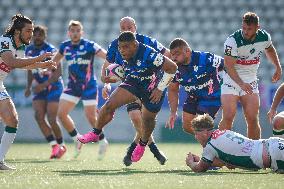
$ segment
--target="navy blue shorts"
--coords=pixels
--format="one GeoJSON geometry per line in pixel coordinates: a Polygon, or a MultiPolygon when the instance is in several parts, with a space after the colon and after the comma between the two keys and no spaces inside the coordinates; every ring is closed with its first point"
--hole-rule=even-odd
{"type": "Polygon", "coordinates": [[[63,90],[63,83],[61,82],[54,82],[48,87],[44,90],[39,93],[35,94],[34,95],[33,100],[46,100],[48,102],[59,102],[59,100],[63,90]]]}
{"type": "Polygon", "coordinates": [[[198,114],[202,114],[206,113],[208,114],[213,118],[215,118],[216,115],[221,106],[221,102],[220,98],[203,99],[199,99],[197,96],[193,96],[189,95],[188,96],[184,103],[183,107],[183,111],[194,115],[198,114]]]}
{"type": "Polygon", "coordinates": [[[164,91],[162,96],[160,100],[157,104],[154,104],[150,102],[150,96],[152,91],[149,91],[145,89],[140,85],[136,84],[132,84],[124,82],[125,83],[122,83],[118,86],[120,87],[127,90],[128,91],[134,95],[141,100],[142,103],[147,110],[151,112],[155,113],[159,112],[163,103],[165,96],[166,90],[164,91]]]}
{"type": "Polygon", "coordinates": [[[67,87],[64,91],[64,93],[65,93],[72,96],[79,97],[82,99],[80,100],[93,100],[97,99],[97,85],[96,80],[92,80],[87,83],[82,83],[76,82],[78,83],[70,82],[69,82],[67,87]]]}

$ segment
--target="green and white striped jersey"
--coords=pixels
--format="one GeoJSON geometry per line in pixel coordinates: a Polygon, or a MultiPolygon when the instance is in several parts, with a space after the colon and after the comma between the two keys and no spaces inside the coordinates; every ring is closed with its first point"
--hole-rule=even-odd
{"type": "Polygon", "coordinates": [[[256,36],[254,41],[249,41],[243,38],[242,30],[240,29],[228,37],[224,44],[224,54],[227,56],[231,56],[236,58],[237,60],[237,64],[235,64],[235,68],[240,77],[244,82],[248,82],[249,83],[257,80],[257,72],[260,62],[260,57],[263,51],[271,46],[272,44],[271,38],[269,33],[268,33],[264,30],[260,29],[257,31],[256,36]]]}
{"type": "Polygon", "coordinates": [[[23,45],[18,48],[17,49],[13,39],[12,36],[1,36],[0,39],[0,92],[4,91],[5,89],[3,82],[6,77],[11,70],[11,68],[3,61],[1,57],[2,53],[6,51],[11,51],[15,57],[24,57],[25,45],[23,45]]]}
{"type": "Polygon", "coordinates": [[[232,131],[228,130],[215,130],[208,141],[203,151],[202,160],[209,163],[212,163],[215,157],[216,157],[223,161],[223,162],[231,164],[242,168],[251,169],[260,169],[263,167],[262,156],[262,150],[263,146],[261,140],[252,140],[242,135],[232,131]]]}

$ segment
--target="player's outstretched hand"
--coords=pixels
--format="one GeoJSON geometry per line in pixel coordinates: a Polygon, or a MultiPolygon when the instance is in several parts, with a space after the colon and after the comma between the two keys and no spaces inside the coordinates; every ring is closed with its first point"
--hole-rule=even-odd
{"type": "Polygon", "coordinates": [[[105,100],[109,98],[109,94],[111,90],[111,86],[108,82],[108,84],[105,84],[102,90],[102,96],[105,100]]]}
{"type": "Polygon", "coordinates": [[[24,93],[25,97],[29,97],[31,94],[31,89],[30,88],[26,88],[24,93]]]}
{"type": "Polygon", "coordinates": [[[175,125],[175,121],[177,117],[177,113],[171,113],[169,118],[167,122],[166,123],[165,127],[171,129],[173,129],[175,125]]]}
{"type": "Polygon", "coordinates": [[[112,79],[108,76],[101,76],[101,79],[103,83],[114,83],[119,82],[117,80],[113,79],[112,79]]]}
{"type": "Polygon", "coordinates": [[[50,60],[46,61],[37,63],[37,68],[48,69],[53,70],[57,68],[57,66],[56,62],[52,61],[53,60],[50,60]]]}
{"type": "Polygon", "coordinates": [[[160,89],[155,88],[152,92],[150,98],[151,103],[155,103],[155,104],[159,103],[160,100],[162,96],[163,92],[163,91],[158,90],[160,89]]]}
{"type": "Polygon", "coordinates": [[[280,68],[276,69],[276,70],[273,76],[272,77],[272,82],[274,83],[278,81],[281,77],[282,73],[282,70],[283,69],[280,68]]]}
{"type": "Polygon", "coordinates": [[[54,55],[54,53],[50,52],[46,52],[38,56],[39,62],[43,61],[47,59],[51,59],[54,55]]]}

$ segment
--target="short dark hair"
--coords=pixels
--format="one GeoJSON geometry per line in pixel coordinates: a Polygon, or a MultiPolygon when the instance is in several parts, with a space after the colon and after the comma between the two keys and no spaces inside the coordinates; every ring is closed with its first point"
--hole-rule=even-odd
{"type": "Polygon", "coordinates": [[[128,42],[135,41],[136,39],[135,34],[129,31],[124,31],[126,32],[123,32],[119,35],[118,40],[120,42],[128,42]]]}
{"type": "Polygon", "coordinates": [[[207,130],[212,130],[214,127],[214,121],[212,117],[208,114],[202,114],[204,115],[199,115],[191,121],[192,126],[194,130],[198,131],[207,130]]]}
{"type": "Polygon", "coordinates": [[[249,25],[254,24],[258,25],[259,23],[259,18],[256,13],[252,12],[248,12],[244,14],[242,19],[244,23],[248,24],[249,25]]]}
{"type": "Polygon", "coordinates": [[[36,25],[34,28],[34,33],[37,32],[43,33],[46,37],[47,35],[47,29],[48,31],[47,27],[46,27],[42,25],[36,25]]]}
{"type": "Polygon", "coordinates": [[[169,49],[170,47],[170,51],[172,49],[174,49],[178,47],[189,47],[188,43],[183,39],[181,38],[175,38],[175,39],[171,41],[169,49]]]}
{"type": "Polygon", "coordinates": [[[17,14],[12,17],[12,21],[9,25],[5,32],[6,35],[14,35],[16,29],[17,30],[22,30],[25,26],[25,24],[33,24],[32,20],[31,19],[27,17],[22,15],[23,14],[17,14]]]}

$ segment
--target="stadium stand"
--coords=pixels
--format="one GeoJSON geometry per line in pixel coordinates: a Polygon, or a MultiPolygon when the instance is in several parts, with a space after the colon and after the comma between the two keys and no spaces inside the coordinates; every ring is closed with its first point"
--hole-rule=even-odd
{"type": "MultiPolygon", "coordinates": [[[[20,12],[33,18],[37,24],[43,24],[49,27],[49,40],[52,44],[57,45],[66,38],[67,23],[71,19],[78,19],[84,24],[85,36],[87,38],[93,39],[106,48],[111,40],[115,38],[119,32],[119,21],[121,17],[129,15],[135,18],[137,22],[139,32],[155,37],[162,43],[167,46],[174,37],[183,37],[188,41],[193,49],[210,51],[222,55],[223,47],[223,43],[229,34],[240,28],[241,17],[245,11],[255,11],[260,17],[261,26],[269,32],[272,36],[274,43],[283,62],[281,55],[284,50],[283,32],[284,28],[284,1],[280,0],[276,0],[272,2],[269,0],[241,0],[233,2],[229,0],[213,0],[209,1],[203,0],[196,1],[192,0],[145,0],[141,1],[127,0],[122,1],[116,0],[82,0],[78,1],[72,0],[51,0],[47,1],[43,0],[11,0],[7,1],[1,0],[0,23],[0,29],[3,31],[7,25],[11,16],[18,12],[20,12]]],[[[6,86],[15,82],[20,85],[26,82],[22,79],[25,73],[21,71],[14,71],[6,81],[6,86]]],[[[271,75],[273,71],[271,64],[267,63],[267,59],[263,59],[259,71],[260,79],[270,79],[267,75],[267,71],[271,75]]]]}

